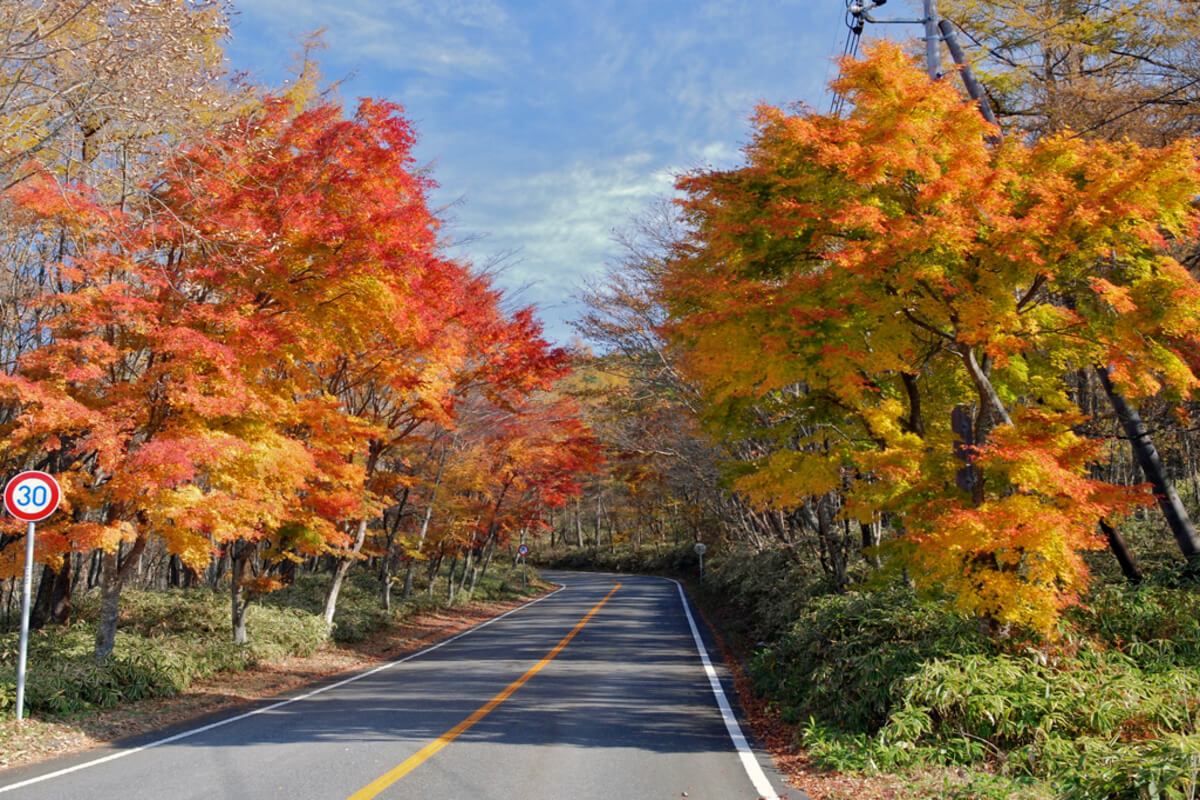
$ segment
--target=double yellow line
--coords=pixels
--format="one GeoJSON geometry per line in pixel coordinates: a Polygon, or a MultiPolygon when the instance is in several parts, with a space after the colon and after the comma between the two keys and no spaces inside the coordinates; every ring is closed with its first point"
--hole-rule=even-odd
{"type": "Polygon", "coordinates": [[[350,796],[349,800],[368,800],[375,797],[402,778],[461,735],[502,703],[557,656],[576,635],[621,587],[619,582],[600,602],[596,604],[548,654],[494,697],[464,720],[391,770],[350,796]]]}

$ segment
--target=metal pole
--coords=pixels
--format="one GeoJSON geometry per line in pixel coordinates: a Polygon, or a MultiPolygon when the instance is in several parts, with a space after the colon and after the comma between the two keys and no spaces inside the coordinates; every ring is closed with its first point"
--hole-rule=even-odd
{"type": "Polygon", "coordinates": [[[939,40],[938,15],[936,0],[924,0],[924,21],[927,69],[931,80],[938,80],[942,71],[941,56],[939,40]]]}
{"type": "Polygon", "coordinates": [[[22,598],[22,603],[17,676],[16,701],[16,721],[21,721],[23,717],[24,694],[31,600],[31,589],[33,569],[35,523],[29,522],[27,528],[22,598]]]}
{"type": "Polygon", "coordinates": [[[702,580],[704,572],[703,565],[703,553],[698,553],[699,561],[699,575],[702,580]]]}
{"type": "Polygon", "coordinates": [[[527,557],[522,555],[522,583],[523,589],[527,587],[527,557]]]}
{"type": "Polygon", "coordinates": [[[970,97],[976,101],[984,118],[992,124],[999,125],[983,89],[976,79],[965,52],[959,43],[954,32],[952,24],[946,19],[939,22],[939,28],[955,63],[960,68],[962,79],[970,97]]]}

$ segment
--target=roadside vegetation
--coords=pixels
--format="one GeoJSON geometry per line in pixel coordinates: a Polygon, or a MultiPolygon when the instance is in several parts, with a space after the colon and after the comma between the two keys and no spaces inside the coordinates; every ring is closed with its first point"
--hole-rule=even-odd
{"type": "MultiPolygon", "coordinates": [[[[448,602],[446,595],[448,573],[439,574],[433,598],[422,580],[409,600],[398,599],[387,613],[379,605],[380,587],[377,575],[362,570],[349,574],[335,626],[327,626],[322,614],[328,575],[302,574],[293,584],[251,606],[247,613],[256,635],[245,645],[234,644],[228,625],[228,591],[208,588],[130,590],[126,592],[112,656],[96,663],[92,649],[100,599],[97,591],[77,597],[74,620],[70,626],[49,625],[31,635],[26,693],[27,712],[39,717],[67,719],[151,697],[172,697],[198,682],[213,679],[235,680],[235,673],[289,657],[307,658],[325,649],[350,649],[405,623],[421,612],[451,611],[465,604],[511,601],[542,590],[532,569],[528,588],[523,587],[521,572],[509,562],[495,565],[477,581],[474,593],[465,592],[448,602]]],[[[13,712],[18,635],[9,623],[8,631],[0,635],[0,712],[11,718],[13,712]]]]}
{"type": "MultiPolygon", "coordinates": [[[[752,685],[815,766],[860,778],[877,796],[1189,800],[1200,792],[1200,375],[1200,77],[1200,6],[1157,0],[986,3],[945,0],[941,9],[966,34],[1000,125],[987,124],[951,74],[936,82],[894,41],[877,42],[841,64],[834,112],[762,106],[754,116],[740,166],[680,174],[676,200],[653,207],[624,239],[624,257],[582,294],[581,346],[570,352],[547,343],[532,309],[515,309],[484,269],[450,257],[427,197],[430,175],[411,161],[415,132],[397,105],[368,98],[351,110],[331,102],[307,47],[287,88],[252,87],[228,74],[222,52],[233,7],[227,0],[129,5],[111,0],[0,3],[0,436],[0,467],[52,471],[63,484],[63,508],[40,529],[29,699],[36,714],[68,715],[173,693],[264,660],[365,641],[414,609],[512,592],[511,548],[528,541],[543,563],[565,567],[693,573],[696,541],[709,546],[698,597],[741,646],[752,685]]],[[[0,593],[6,629],[14,629],[24,526],[0,521],[0,593]]],[[[0,665],[11,674],[15,633],[0,639],[0,665]]],[[[0,676],[0,711],[11,711],[13,686],[0,676]]]]}
{"type": "Polygon", "coordinates": [[[691,542],[706,543],[706,575],[696,597],[738,645],[766,717],[789,728],[778,745],[801,785],[818,798],[1194,798],[1200,790],[1200,652],[1197,648],[1200,485],[1200,227],[1196,60],[1200,12],[1156,0],[1000,4],[947,0],[938,5],[966,43],[999,125],[986,124],[954,73],[932,82],[917,59],[884,41],[841,63],[833,114],[807,107],[758,108],[739,166],[694,170],[677,178],[677,199],[652,208],[623,235],[624,256],[584,292],[579,332],[592,348],[570,383],[606,450],[607,466],[561,511],[539,559],[602,568],[697,573],[691,542]]]}
{"type": "MultiPolygon", "coordinates": [[[[504,553],[538,527],[547,508],[561,507],[580,492],[576,476],[596,468],[598,446],[557,384],[571,372],[570,354],[547,341],[532,308],[521,308],[493,283],[493,270],[447,254],[442,222],[426,202],[434,181],[412,158],[417,134],[398,104],[370,97],[343,108],[311,57],[321,42],[306,41],[284,86],[258,86],[229,70],[224,51],[235,9],[229,0],[130,3],[125,0],[20,0],[0,3],[0,462],[4,476],[35,468],[53,474],[63,489],[60,508],[37,528],[33,586],[22,585],[26,527],[8,516],[0,520],[0,602],[5,629],[15,628],[22,589],[33,589],[31,709],[63,712],[178,691],[193,681],[279,653],[310,653],[330,631],[338,642],[353,641],[415,606],[489,595],[504,553]]],[[[0,712],[12,713],[10,637],[3,639],[0,712]]]]}
{"type": "MultiPolygon", "coordinates": [[[[1053,640],[1018,632],[997,639],[976,618],[957,612],[940,595],[917,592],[897,576],[884,581],[862,568],[854,588],[840,592],[821,574],[803,571],[781,550],[710,549],[703,581],[691,546],[633,549],[619,542],[614,548],[566,547],[538,554],[538,562],[555,567],[673,575],[689,582],[694,598],[740,655],[754,692],[765,701],[770,718],[784,724],[814,770],[794,773],[797,783],[816,797],[1011,798],[1186,798],[1197,784],[1200,764],[1200,582],[1182,570],[1163,567],[1135,587],[1104,563],[1096,563],[1097,579],[1086,599],[1062,617],[1053,640]],[[848,790],[838,782],[845,775],[858,779],[848,790]]],[[[1152,549],[1139,553],[1149,562],[1157,555],[1152,549]]]]}

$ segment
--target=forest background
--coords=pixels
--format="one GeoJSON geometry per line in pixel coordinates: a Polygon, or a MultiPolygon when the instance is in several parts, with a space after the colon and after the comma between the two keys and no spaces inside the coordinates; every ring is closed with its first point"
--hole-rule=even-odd
{"type": "MultiPolygon", "coordinates": [[[[348,580],[370,589],[385,620],[398,594],[471,594],[500,551],[528,539],[554,564],[690,570],[692,542],[708,542],[715,557],[702,587],[743,640],[757,687],[817,765],[861,774],[880,791],[988,796],[1181,797],[1194,795],[1200,763],[1195,504],[1200,498],[1192,421],[1200,353],[1195,147],[1200,11],[1184,2],[942,2],[942,12],[968,44],[1000,126],[986,124],[951,70],[935,82],[898,46],[878,43],[842,65],[839,114],[761,107],[741,167],[679,175],[679,200],[656,207],[623,238],[627,256],[584,293],[583,343],[571,352],[549,346],[530,308],[513,308],[485,270],[449,257],[427,200],[430,176],[411,156],[415,133],[398,106],[368,98],[349,111],[332,101],[311,57],[302,54],[286,90],[256,88],[228,75],[221,55],[231,8],[226,2],[67,1],[7,4],[0,12],[0,185],[5,282],[0,308],[0,455],[9,470],[44,468],[64,484],[64,507],[39,533],[36,625],[66,625],[77,662],[40,696],[51,711],[120,698],[123,673],[155,685],[180,684],[180,664],[151,663],[119,648],[123,588],[162,590],[193,618],[211,589],[227,593],[233,653],[255,643],[246,610],[302,595],[320,616],[295,617],[309,639],[326,636],[348,580]]],[[[11,522],[0,534],[7,611],[17,589],[24,530],[11,522]]]]}

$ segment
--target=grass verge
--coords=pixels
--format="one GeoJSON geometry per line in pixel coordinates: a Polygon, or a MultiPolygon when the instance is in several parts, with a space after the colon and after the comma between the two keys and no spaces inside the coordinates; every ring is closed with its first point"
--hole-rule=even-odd
{"type": "MultiPolygon", "coordinates": [[[[368,628],[355,622],[353,636],[327,637],[322,618],[302,608],[284,605],[285,598],[250,607],[250,645],[241,649],[229,643],[228,596],[200,589],[187,592],[131,592],[122,594],[122,620],[112,663],[98,668],[90,661],[93,630],[85,604],[81,621],[68,628],[50,628],[31,636],[27,699],[39,698],[39,708],[19,725],[11,715],[0,724],[0,768],[21,765],[75,752],[294,689],[340,672],[359,669],[413,652],[513,608],[550,589],[548,585],[535,579],[522,591],[520,575],[502,570],[481,580],[473,602],[446,606],[424,601],[397,605],[390,620],[369,607],[371,575],[351,573],[356,590],[345,607],[348,617],[375,620],[368,628]]],[[[15,693],[16,633],[0,637],[0,692],[15,693]]],[[[299,590],[319,595],[319,581],[313,581],[299,590]]]]}

